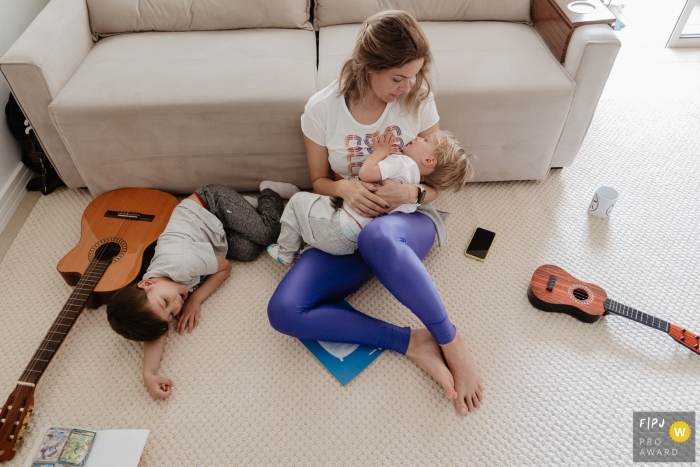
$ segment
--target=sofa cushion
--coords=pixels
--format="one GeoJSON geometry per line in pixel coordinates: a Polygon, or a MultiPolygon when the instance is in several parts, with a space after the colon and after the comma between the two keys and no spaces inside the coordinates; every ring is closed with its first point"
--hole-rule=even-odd
{"type": "MultiPolygon", "coordinates": [[[[531,179],[540,179],[546,175],[575,93],[575,83],[551,54],[533,28],[523,24],[499,22],[426,22],[421,24],[430,43],[435,60],[433,75],[436,82],[435,96],[441,128],[453,132],[468,151],[477,155],[475,181],[531,179]],[[528,161],[525,167],[515,160],[528,161]]],[[[352,50],[359,27],[355,24],[326,27],[320,30],[318,88],[321,89],[337,78],[342,65],[352,50]]]]}
{"type": "Polygon", "coordinates": [[[92,31],[95,37],[127,32],[166,31],[226,30],[250,28],[311,28],[309,21],[310,0],[129,0],[87,0],[92,31]]]}
{"type": "Polygon", "coordinates": [[[50,113],[88,188],[95,194],[123,186],[126,179],[130,186],[155,187],[174,192],[189,192],[201,184],[220,183],[242,190],[256,189],[262,178],[271,176],[308,186],[308,170],[299,119],[307,100],[315,92],[316,44],[313,30],[253,30],[125,34],[105,38],[96,43],[81,65],[50,105],[50,113]]]}
{"type": "Polygon", "coordinates": [[[467,21],[484,20],[518,22],[530,22],[530,0],[451,0],[447,1],[405,0],[315,0],[314,23],[316,28],[334,25],[363,22],[372,15],[383,10],[396,9],[406,11],[412,15],[419,21],[467,21]]]}

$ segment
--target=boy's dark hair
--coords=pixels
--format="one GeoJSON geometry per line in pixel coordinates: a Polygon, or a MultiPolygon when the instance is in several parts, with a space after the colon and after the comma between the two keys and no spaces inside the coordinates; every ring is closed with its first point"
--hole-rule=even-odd
{"type": "Polygon", "coordinates": [[[149,306],[146,291],[138,287],[135,282],[117,291],[110,300],[107,306],[107,318],[112,329],[126,339],[138,341],[152,341],[162,336],[168,331],[169,323],[163,320],[153,312],[149,306]]]}

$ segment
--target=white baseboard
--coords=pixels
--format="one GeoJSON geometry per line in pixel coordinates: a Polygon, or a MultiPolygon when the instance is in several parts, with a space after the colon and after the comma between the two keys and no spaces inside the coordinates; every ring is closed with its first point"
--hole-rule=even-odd
{"type": "Polygon", "coordinates": [[[26,194],[26,185],[35,173],[24,165],[20,163],[10,178],[0,190],[0,234],[4,230],[18,206],[26,194]]]}

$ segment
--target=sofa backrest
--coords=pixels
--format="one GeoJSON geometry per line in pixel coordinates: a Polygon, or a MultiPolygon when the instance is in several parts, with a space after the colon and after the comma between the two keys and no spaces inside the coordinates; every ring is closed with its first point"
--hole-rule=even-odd
{"type": "Polygon", "coordinates": [[[530,0],[370,0],[315,0],[314,23],[316,28],[340,24],[353,23],[361,23],[373,14],[383,10],[396,9],[405,11],[411,14],[419,21],[469,21],[488,20],[514,22],[530,22],[530,0]]]}
{"type": "Polygon", "coordinates": [[[310,0],[87,0],[90,22],[94,38],[122,33],[153,31],[225,30],[249,28],[293,28],[312,29],[309,20],[310,0]]]}

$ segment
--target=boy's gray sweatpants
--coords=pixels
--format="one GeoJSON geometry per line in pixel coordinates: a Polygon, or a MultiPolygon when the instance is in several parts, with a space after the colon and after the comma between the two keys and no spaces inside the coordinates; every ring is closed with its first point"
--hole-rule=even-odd
{"type": "Polygon", "coordinates": [[[349,240],[342,232],[339,217],[339,211],[332,206],[330,197],[306,192],[299,192],[292,196],[283,212],[281,219],[281,232],[277,242],[279,246],[278,257],[289,264],[295,261],[303,242],[312,247],[317,248],[329,254],[338,255],[352,254],[357,248],[357,243],[349,240]]]}
{"type": "Polygon", "coordinates": [[[279,194],[269,189],[264,189],[258,199],[258,208],[256,209],[237,192],[227,187],[219,185],[208,185],[194,190],[208,205],[209,211],[213,214],[222,222],[228,244],[227,258],[242,261],[253,261],[269,245],[275,242],[280,233],[280,218],[284,207],[283,202],[279,194]]]}

